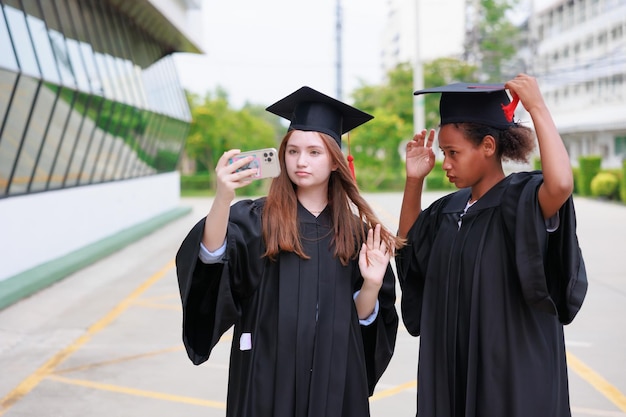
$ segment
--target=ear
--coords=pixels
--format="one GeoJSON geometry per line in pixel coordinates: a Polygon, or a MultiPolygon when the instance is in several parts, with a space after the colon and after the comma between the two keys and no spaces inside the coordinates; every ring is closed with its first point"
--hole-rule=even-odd
{"type": "Polygon", "coordinates": [[[495,155],[496,153],[496,141],[494,137],[490,135],[486,135],[483,139],[481,143],[481,148],[485,154],[485,156],[490,157],[495,155]]]}

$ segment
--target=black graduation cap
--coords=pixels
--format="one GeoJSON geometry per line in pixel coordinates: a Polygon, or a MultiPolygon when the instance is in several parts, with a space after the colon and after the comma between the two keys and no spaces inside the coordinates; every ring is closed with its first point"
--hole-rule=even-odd
{"type": "Polygon", "coordinates": [[[504,84],[464,83],[455,83],[447,85],[415,91],[414,95],[433,93],[441,93],[440,108],[441,124],[469,122],[478,123],[499,128],[506,128],[514,125],[513,120],[513,114],[519,100],[516,96],[512,103],[505,89],[504,84]]]}
{"type": "Polygon", "coordinates": [[[289,130],[317,131],[331,135],[341,147],[341,135],[370,120],[373,116],[306,86],[304,86],[266,108],[266,110],[291,121],[289,130]]]}

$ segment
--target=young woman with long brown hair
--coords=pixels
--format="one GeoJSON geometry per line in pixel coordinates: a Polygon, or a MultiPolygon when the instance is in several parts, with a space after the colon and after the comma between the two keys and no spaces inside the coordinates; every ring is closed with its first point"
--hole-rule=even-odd
{"type": "Polygon", "coordinates": [[[273,180],[267,197],[233,203],[236,189],[248,184],[256,173],[255,168],[239,170],[251,161],[246,158],[229,163],[240,150],[228,150],[217,163],[217,192],[209,214],[197,224],[184,241],[177,255],[177,269],[183,307],[183,338],[190,358],[195,364],[204,363],[224,332],[234,325],[228,388],[227,416],[326,416],[361,417],[369,415],[368,398],[386,367],[394,350],[398,319],[395,307],[395,277],[390,264],[392,253],[403,241],[385,229],[361,195],[340,147],[342,134],[371,119],[370,115],[304,86],[267,109],[290,120],[291,124],[279,148],[280,174],[273,180]]]}

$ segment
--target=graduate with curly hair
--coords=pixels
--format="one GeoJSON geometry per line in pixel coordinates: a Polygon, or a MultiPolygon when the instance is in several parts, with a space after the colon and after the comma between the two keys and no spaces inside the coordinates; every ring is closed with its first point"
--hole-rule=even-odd
{"type": "Polygon", "coordinates": [[[586,271],[576,235],[576,222],[572,198],[573,176],[568,155],[534,78],[521,74],[505,84],[455,84],[418,91],[414,94],[441,93],[438,143],[444,157],[443,166],[449,180],[461,190],[443,197],[422,211],[421,197],[424,179],[434,166],[434,130],[420,132],[408,143],[406,153],[406,182],[400,218],[399,236],[407,238],[407,245],[396,254],[397,273],[402,289],[402,318],[409,332],[420,337],[417,414],[421,417],[570,417],[570,411],[563,325],[571,322],[581,307],[587,288],[586,271]],[[526,161],[535,146],[534,131],[513,121],[513,111],[519,100],[526,109],[534,122],[543,170],[505,175],[503,160],[526,161]]]}

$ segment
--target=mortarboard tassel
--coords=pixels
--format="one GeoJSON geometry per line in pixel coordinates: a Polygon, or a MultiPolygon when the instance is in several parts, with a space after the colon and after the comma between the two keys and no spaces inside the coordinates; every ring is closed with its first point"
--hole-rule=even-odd
{"type": "Polygon", "coordinates": [[[513,121],[514,113],[520,99],[517,95],[514,95],[513,100],[507,105],[501,104],[505,116],[508,121],[511,122],[513,121]]]}
{"type": "Polygon", "coordinates": [[[347,158],[349,167],[352,174],[353,179],[356,181],[355,169],[354,164],[354,158],[351,154],[350,143],[350,136],[349,131],[347,135],[348,143],[348,154],[347,158]]]}
{"type": "Polygon", "coordinates": [[[356,180],[355,172],[354,163],[353,164],[354,159],[352,155],[348,155],[348,157],[347,158],[349,167],[352,174],[352,177],[356,180]]]}

